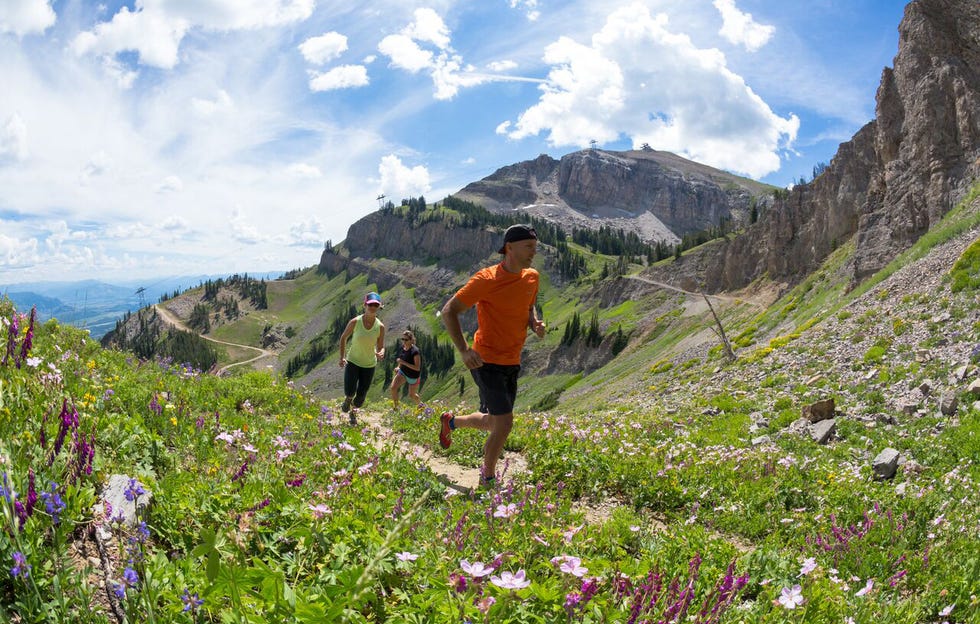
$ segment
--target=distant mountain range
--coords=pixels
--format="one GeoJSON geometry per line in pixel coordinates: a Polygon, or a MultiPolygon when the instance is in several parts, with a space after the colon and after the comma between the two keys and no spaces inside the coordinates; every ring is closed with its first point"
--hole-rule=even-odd
{"type": "MultiPolygon", "coordinates": [[[[112,284],[96,280],[27,282],[5,285],[0,284],[0,296],[7,296],[19,311],[26,312],[36,305],[40,322],[56,317],[59,322],[88,330],[94,339],[99,339],[114,327],[117,320],[127,313],[157,302],[163,297],[194,287],[207,280],[226,277],[231,274],[172,276],[148,279],[143,282],[112,284]]],[[[282,275],[282,271],[248,274],[258,279],[276,279],[282,275]]]]}

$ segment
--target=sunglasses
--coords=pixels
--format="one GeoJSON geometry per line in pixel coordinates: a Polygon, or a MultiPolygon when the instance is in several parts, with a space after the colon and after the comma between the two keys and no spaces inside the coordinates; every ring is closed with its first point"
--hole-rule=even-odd
{"type": "Polygon", "coordinates": [[[403,341],[409,342],[413,339],[409,338],[406,338],[404,337],[400,339],[403,341]]]}
{"type": "Polygon", "coordinates": [[[380,307],[380,304],[378,303],[367,303],[366,306],[368,307],[377,308],[375,307],[380,307]]]}

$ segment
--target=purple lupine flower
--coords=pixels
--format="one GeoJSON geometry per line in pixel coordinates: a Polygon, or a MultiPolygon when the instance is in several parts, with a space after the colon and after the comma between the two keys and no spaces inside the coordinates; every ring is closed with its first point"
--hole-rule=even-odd
{"type": "Polygon", "coordinates": [[[20,358],[17,362],[17,367],[19,368],[22,362],[26,360],[32,347],[33,336],[35,320],[36,320],[36,305],[31,310],[27,332],[21,346],[20,358]]]}
{"type": "Polygon", "coordinates": [[[245,474],[247,470],[250,462],[246,459],[238,470],[236,471],[231,480],[232,482],[236,482],[242,478],[245,474]]]}
{"type": "Polygon", "coordinates": [[[193,613],[204,603],[204,599],[200,599],[197,592],[191,594],[188,588],[185,588],[181,599],[184,605],[183,612],[191,611],[193,613]]]}
{"type": "Polygon", "coordinates": [[[30,573],[31,565],[27,563],[26,558],[21,551],[15,551],[12,556],[15,565],[10,569],[10,573],[13,578],[21,577],[26,578],[28,577],[30,573]]]}
{"type": "Polygon", "coordinates": [[[130,501],[134,501],[141,495],[145,494],[145,491],[141,484],[134,478],[130,478],[128,486],[124,492],[126,499],[130,501]]]}
{"type": "Polygon", "coordinates": [[[295,479],[286,480],[285,485],[288,487],[298,487],[302,486],[306,478],[306,474],[301,474],[294,478],[295,479]]]}
{"type": "Polygon", "coordinates": [[[126,567],[120,580],[120,583],[114,583],[114,591],[117,597],[121,599],[125,597],[125,593],[128,588],[135,588],[139,581],[137,573],[130,567],[126,567]]]}
{"type": "Polygon", "coordinates": [[[39,439],[39,444],[42,450],[46,450],[47,441],[46,434],[46,422],[48,414],[46,411],[42,419],[42,423],[41,423],[38,437],[39,439]]]}
{"type": "Polygon", "coordinates": [[[29,517],[33,514],[33,510],[38,498],[37,492],[35,488],[35,476],[32,468],[30,468],[28,475],[28,489],[26,505],[27,516],[29,517]]]}
{"type": "Polygon", "coordinates": [[[19,318],[15,311],[11,317],[9,326],[8,327],[8,337],[5,354],[1,363],[5,366],[11,357],[16,358],[16,338],[19,332],[19,318]]]}
{"type": "Polygon", "coordinates": [[[57,483],[51,482],[49,491],[42,492],[41,497],[45,504],[46,512],[51,516],[53,525],[58,525],[60,522],[60,513],[65,509],[66,505],[59,495],[57,483]]]}
{"type": "Polygon", "coordinates": [[[18,521],[18,525],[19,529],[22,529],[28,518],[28,514],[24,505],[19,499],[14,502],[14,514],[18,521]]]}
{"type": "Polygon", "coordinates": [[[264,500],[249,508],[248,512],[254,512],[262,509],[266,507],[271,504],[270,498],[265,498],[264,500]]]}
{"type": "Polygon", "coordinates": [[[149,405],[149,409],[153,412],[158,416],[162,415],[163,408],[158,401],[158,396],[155,392],[149,405]]]}

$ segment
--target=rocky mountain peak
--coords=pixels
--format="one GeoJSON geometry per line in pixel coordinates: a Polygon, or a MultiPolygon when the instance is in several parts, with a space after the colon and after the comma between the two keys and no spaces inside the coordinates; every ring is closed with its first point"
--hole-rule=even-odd
{"type": "Polygon", "coordinates": [[[811,183],[795,187],[787,196],[779,200],[743,235],[689,255],[669,269],[712,291],[739,289],[764,274],[777,281],[793,283],[815,269],[834,248],[856,236],[856,252],[847,269],[854,284],[879,269],[931,228],[963,197],[980,172],[980,5],[976,0],[913,0],[906,8],[900,31],[899,49],[892,68],[884,68],[876,99],[876,118],[841,146],[826,170],[811,183]]]}

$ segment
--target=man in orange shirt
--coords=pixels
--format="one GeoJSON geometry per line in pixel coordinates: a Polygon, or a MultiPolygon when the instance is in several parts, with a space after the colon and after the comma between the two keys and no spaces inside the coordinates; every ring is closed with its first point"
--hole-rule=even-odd
{"type": "Polygon", "coordinates": [[[542,339],[547,326],[537,318],[535,306],[539,282],[539,273],[530,267],[536,253],[537,239],[535,230],[528,225],[518,224],[507,228],[499,253],[505,255],[502,263],[479,270],[442,308],[441,317],[450,337],[479,388],[482,411],[456,416],[449,412],[440,415],[440,445],[447,449],[451,443],[451,431],[459,427],[488,431],[480,479],[481,487],[493,487],[496,463],[513,425],[513,407],[516,396],[521,353],[529,328],[542,339]],[[472,345],[468,344],[462,332],[459,315],[476,305],[478,326],[472,345]]]}

